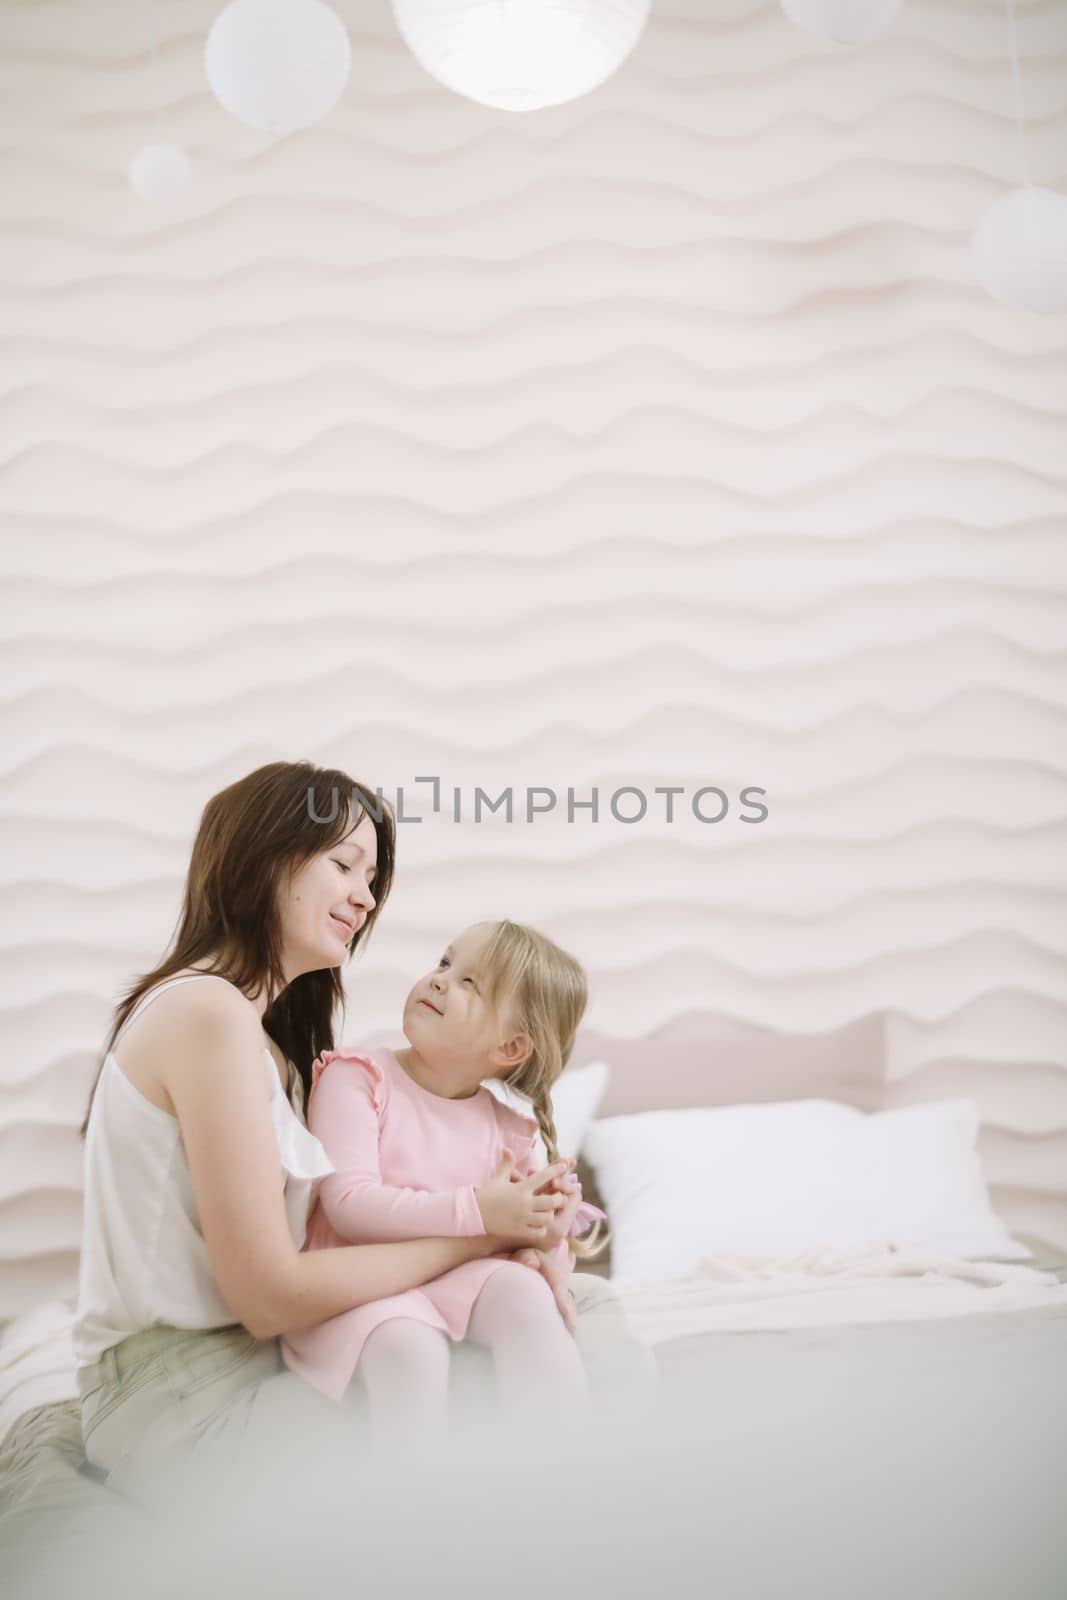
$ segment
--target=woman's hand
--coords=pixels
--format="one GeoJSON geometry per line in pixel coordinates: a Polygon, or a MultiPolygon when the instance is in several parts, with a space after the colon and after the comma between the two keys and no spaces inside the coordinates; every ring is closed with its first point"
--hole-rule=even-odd
{"type": "Polygon", "coordinates": [[[546,1252],[540,1248],[524,1247],[514,1253],[513,1259],[525,1266],[541,1272],[551,1289],[562,1319],[573,1336],[576,1332],[576,1311],[574,1299],[569,1287],[571,1272],[570,1263],[562,1264],[559,1251],[546,1252]]]}
{"type": "Polygon", "coordinates": [[[511,1149],[505,1149],[499,1166],[491,1179],[473,1190],[487,1234],[507,1239],[521,1246],[533,1242],[539,1243],[547,1237],[548,1226],[556,1213],[567,1205],[567,1199],[552,1188],[553,1182],[568,1170],[569,1161],[561,1160],[526,1178],[517,1178],[514,1172],[515,1158],[511,1149]]]}

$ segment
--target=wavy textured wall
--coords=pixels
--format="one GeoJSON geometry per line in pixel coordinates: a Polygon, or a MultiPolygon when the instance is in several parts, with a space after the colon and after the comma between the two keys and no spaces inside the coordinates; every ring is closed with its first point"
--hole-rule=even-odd
{"type": "MultiPolygon", "coordinates": [[[[974,1092],[984,1110],[983,1155],[1001,1214],[1030,1244],[1067,1251],[1067,869],[1065,439],[1067,318],[1026,318],[990,302],[971,279],[966,242],[981,211],[1018,175],[1006,27],[996,4],[908,5],[885,40],[857,52],[817,46],[768,5],[658,1],[650,29],[626,71],[586,101],[524,119],[493,113],[448,94],[423,75],[397,39],[385,4],[338,0],[355,45],[351,88],[325,126],[272,145],[230,121],[205,91],[199,57],[218,0],[163,0],[159,81],[197,174],[189,197],[163,216],[139,208],[124,183],[127,158],[152,131],[150,73],[138,6],[6,2],[2,17],[2,445],[4,961],[0,965],[0,1318],[73,1285],[79,1224],[79,1121],[112,996],[170,932],[191,831],[206,795],[262,759],[301,755],[343,764],[424,815],[401,831],[401,873],[389,913],[351,982],[350,1037],[394,1027],[406,983],[466,918],[503,913],[544,923],[589,964],[596,1029],[635,1036],[696,1008],[805,1032],[888,1011],[890,1099],[974,1092]],[[736,804],[724,823],[642,821],[451,822],[411,780],[435,773],[451,788],[594,787],[721,784],[736,804]],[[735,797],[746,783],[768,790],[768,822],[740,823],[735,797]]],[[[1034,181],[1067,185],[1067,9],[1019,3],[1034,181]]]]}

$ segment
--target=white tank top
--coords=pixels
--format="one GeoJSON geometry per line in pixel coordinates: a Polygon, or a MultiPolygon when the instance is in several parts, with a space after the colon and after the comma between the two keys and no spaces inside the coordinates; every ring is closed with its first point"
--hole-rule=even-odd
{"type": "MultiPolygon", "coordinates": [[[[233,1326],[236,1319],[217,1288],[202,1232],[177,1118],[148,1100],[121,1071],[112,1049],[104,1059],[86,1134],[84,1210],[78,1293],[73,1335],[76,1365],[91,1365],[108,1348],[133,1333],[162,1324],[189,1330],[233,1326]]],[[[275,1058],[263,1047],[286,1212],[295,1247],[302,1247],[315,1186],[335,1168],[303,1120],[303,1085],[291,1062],[289,1096],[282,1090],[275,1058]]],[[[203,972],[169,979],[141,998],[122,1030],[167,987],[201,978],[226,979],[203,972]]]]}

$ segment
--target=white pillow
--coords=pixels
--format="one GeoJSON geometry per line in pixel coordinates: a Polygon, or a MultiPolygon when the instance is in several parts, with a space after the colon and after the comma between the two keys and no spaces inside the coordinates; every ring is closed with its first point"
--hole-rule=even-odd
{"type": "MultiPolygon", "coordinates": [[[[560,1155],[577,1157],[582,1150],[587,1134],[606,1091],[610,1075],[610,1066],[604,1062],[598,1062],[575,1069],[565,1069],[551,1091],[551,1099],[560,1155]]],[[[484,1085],[506,1104],[511,1104],[527,1115],[531,1114],[529,1100],[497,1081],[490,1080],[484,1085]]],[[[543,1144],[538,1135],[538,1141],[543,1153],[543,1144]]]]}
{"type": "Polygon", "coordinates": [[[902,1107],[863,1118],[862,1173],[876,1226],[897,1244],[916,1244],[964,1259],[999,1257],[1027,1260],[1034,1253],[1011,1236],[993,1211],[977,1151],[980,1120],[977,1102],[971,1097],[902,1107]]]}
{"type": "Polygon", "coordinates": [[[964,1258],[1028,1258],[1032,1253],[1012,1238],[993,1214],[976,1152],[978,1109],[973,1099],[940,1102],[869,1115],[835,1101],[808,1100],[653,1112],[598,1120],[586,1135],[585,1155],[594,1167],[612,1235],[612,1277],[623,1281],[666,1280],[693,1272],[702,1256],[718,1251],[771,1257],[798,1253],[819,1246],[845,1249],[879,1242],[922,1244],[964,1258]]]}

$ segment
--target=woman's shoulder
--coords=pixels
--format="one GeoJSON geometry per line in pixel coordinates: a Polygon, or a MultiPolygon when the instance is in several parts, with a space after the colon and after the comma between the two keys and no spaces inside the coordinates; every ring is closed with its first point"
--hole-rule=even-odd
{"type": "Polygon", "coordinates": [[[161,1069],[171,1059],[185,1063],[195,1059],[201,1047],[244,1050],[255,1048],[262,1054],[264,1042],[261,1020],[255,1006],[233,983],[205,973],[190,972],[177,975],[189,981],[163,983],[148,991],[130,1014],[115,1043],[125,1059],[149,1054],[161,1069]]]}
{"type": "Polygon", "coordinates": [[[193,971],[173,975],[178,981],[165,980],[142,998],[152,1001],[136,1019],[148,1033],[150,1020],[154,1019],[156,1026],[170,1033],[177,1029],[193,1032],[204,1031],[213,1035],[236,1032],[262,1036],[262,1025],[256,1007],[232,982],[215,974],[193,971]]]}
{"type": "Polygon", "coordinates": [[[191,981],[173,982],[167,979],[147,990],[127,1018],[111,1049],[121,1059],[121,1070],[146,1097],[173,1116],[178,1116],[176,1099],[179,1089],[200,1079],[211,1082],[221,1061],[245,1061],[250,1073],[263,1071],[264,1037],[257,1009],[232,983],[192,971],[173,975],[191,981]]]}
{"type": "Polygon", "coordinates": [[[157,996],[160,1003],[166,998],[171,1004],[180,1001],[182,1006],[201,1010],[207,1007],[227,1006],[255,1010],[251,1002],[234,982],[222,974],[198,968],[185,968],[159,979],[146,990],[139,1000],[139,1005],[151,995],[157,996]]]}

